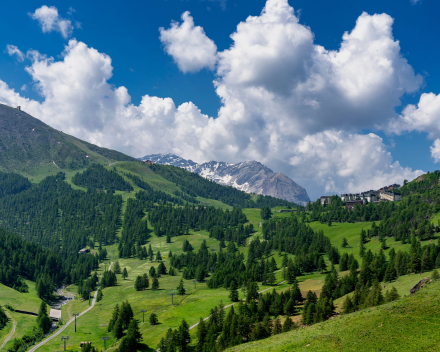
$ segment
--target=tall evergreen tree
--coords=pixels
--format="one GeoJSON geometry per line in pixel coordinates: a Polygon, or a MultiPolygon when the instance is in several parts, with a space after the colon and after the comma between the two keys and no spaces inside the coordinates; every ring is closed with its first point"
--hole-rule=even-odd
{"type": "Polygon", "coordinates": [[[186,291],[184,287],[183,279],[181,279],[179,284],[177,288],[177,291],[178,295],[185,295],[186,291]]]}
{"type": "Polygon", "coordinates": [[[52,325],[52,322],[47,312],[47,305],[45,302],[41,302],[37,318],[37,326],[40,327],[45,334],[48,333],[52,325]]]}

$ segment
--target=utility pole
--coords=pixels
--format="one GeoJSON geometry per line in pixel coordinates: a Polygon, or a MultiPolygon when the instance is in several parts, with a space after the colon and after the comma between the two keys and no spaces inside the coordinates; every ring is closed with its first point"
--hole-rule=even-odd
{"type": "Polygon", "coordinates": [[[75,334],[77,331],[77,327],[76,320],[77,316],[78,316],[80,315],[75,313],[73,314],[75,318],[75,334]]]}
{"type": "Polygon", "coordinates": [[[143,323],[144,321],[144,315],[146,311],[147,313],[147,310],[141,310],[141,311],[143,314],[143,323]]]}
{"type": "Polygon", "coordinates": [[[66,351],[66,342],[69,338],[69,336],[62,336],[61,338],[62,342],[64,339],[64,351],[66,351]]]}
{"type": "Polygon", "coordinates": [[[103,337],[100,339],[104,341],[104,350],[106,350],[106,341],[110,338],[108,337],[103,337]]]}
{"type": "Polygon", "coordinates": [[[176,293],[172,292],[170,294],[172,298],[172,306],[173,304],[173,297],[175,294],[176,293]]]}

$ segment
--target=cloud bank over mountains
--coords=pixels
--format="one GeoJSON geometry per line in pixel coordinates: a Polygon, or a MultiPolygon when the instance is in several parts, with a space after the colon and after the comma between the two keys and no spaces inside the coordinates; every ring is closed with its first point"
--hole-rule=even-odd
{"type": "MultiPolygon", "coordinates": [[[[351,31],[344,32],[339,50],[331,51],[315,43],[312,29],[301,24],[293,9],[286,0],[268,0],[260,16],[251,16],[239,24],[231,36],[233,43],[227,50],[218,52],[215,44],[195,22],[188,12],[182,14],[182,23],[172,22],[169,29],[160,28],[160,38],[167,53],[171,55],[182,72],[196,72],[204,68],[215,70],[214,88],[223,103],[216,117],[205,116],[191,101],[177,106],[172,99],[145,95],[139,105],[134,105],[126,88],[108,84],[113,69],[110,56],[71,38],[58,61],[35,52],[26,54],[31,61],[26,70],[31,76],[38,91],[43,98],[42,102],[26,99],[0,79],[0,102],[10,105],[21,105],[23,109],[56,128],[102,146],[116,149],[137,157],[148,154],[170,152],[198,162],[219,160],[231,163],[246,160],[257,160],[277,171],[283,172],[308,189],[313,198],[321,193],[350,192],[365,190],[417,177],[422,171],[403,167],[393,159],[382,139],[373,133],[363,134],[362,129],[390,130],[397,134],[415,130],[428,132],[431,139],[435,140],[431,149],[432,158],[440,162],[440,97],[433,94],[423,94],[417,106],[408,105],[400,115],[395,112],[405,94],[417,92],[424,81],[401,54],[399,42],[394,39],[392,31],[393,19],[386,14],[361,14],[351,31]]],[[[22,51],[11,46],[11,56],[22,51]]]]}

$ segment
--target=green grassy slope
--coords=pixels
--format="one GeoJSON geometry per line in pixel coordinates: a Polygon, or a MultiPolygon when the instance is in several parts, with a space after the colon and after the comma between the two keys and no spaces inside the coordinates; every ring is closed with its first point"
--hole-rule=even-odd
{"type": "MultiPolygon", "coordinates": [[[[216,289],[208,289],[205,283],[197,283],[195,289],[192,281],[184,280],[184,285],[188,294],[184,296],[174,296],[174,306],[171,305],[171,297],[168,293],[175,292],[181,278],[181,273],[173,277],[167,275],[160,278],[160,291],[147,290],[139,292],[134,290],[134,281],[137,276],[149,271],[151,266],[158,267],[158,262],[141,261],[136,259],[118,259],[122,268],[127,267],[129,276],[126,280],[122,280],[121,275],[118,275],[118,286],[107,288],[103,290],[104,297],[91,312],[78,319],[78,331],[75,335],[72,327],[67,328],[66,334],[70,336],[68,343],[69,349],[78,348],[80,341],[91,341],[96,346],[102,346],[101,336],[110,336],[107,346],[112,346],[108,351],[113,351],[118,342],[107,332],[106,328],[115,305],[128,300],[132,306],[136,318],[140,323],[140,329],[143,335],[144,341],[149,347],[155,349],[161,338],[164,337],[168,328],[176,328],[184,318],[191,325],[197,323],[201,317],[209,316],[210,309],[219,304],[222,299],[225,305],[231,303],[228,297],[229,291],[222,288],[216,289]],[[147,318],[154,311],[158,316],[160,324],[156,326],[150,326],[147,318]],[[146,322],[142,323],[141,309],[146,309],[146,322]]],[[[219,248],[219,241],[208,237],[206,231],[197,231],[188,236],[173,237],[173,243],[167,244],[164,238],[153,237],[150,242],[154,251],[160,250],[168,270],[169,267],[168,253],[171,249],[173,256],[182,252],[183,240],[188,240],[197,251],[202,241],[206,240],[210,250],[219,248]]],[[[312,275],[300,279],[300,287],[304,295],[310,289],[315,291],[319,290],[323,282],[323,275],[312,275]]],[[[72,313],[80,312],[86,308],[87,302],[76,301],[63,307],[63,319],[68,319],[72,313]]],[[[40,349],[43,351],[52,351],[62,349],[61,341],[55,339],[40,349]]],[[[110,246],[106,249],[111,256],[118,251],[113,252],[114,246],[110,246]]],[[[279,286],[276,290],[284,290],[288,288],[287,283],[279,286]]],[[[276,276],[278,282],[282,281],[280,270],[276,276]]],[[[194,340],[196,329],[192,329],[191,334],[194,340]]],[[[76,293],[76,287],[71,285],[70,290],[76,293]]],[[[268,286],[262,286],[261,290],[271,288],[268,286]]],[[[240,298],[243,298],[243,294],[240,290],[240,298]]]]}
{"type": "Polygon", "coordinates": [[[397,301],[377,307],[338,317],[322,323],[252,343],[241,345],[227,351],[377,351],[438,351],[438,346],[440,342],[440,336],[439,332],[440,324],[438,317],[440,313],[440,304],[438,293],[440,289],[440,281],[432,283],[413,295],[405,297],[397,301]]]}
{"type": "MultiPolygon", "coordinates": [[[[323,231],[325,236],[329,237],[331,242],[339,251],[342,255],[345,251],[349,254],[353,253],[354,257],[361,263],[361,259],[359,256],[360,234],[363,228],[365,231],[371,228],[372,222],[346,223],[332,223],[331,227],[326,224],[322,224],[319,222],[312,222],[309,224],[314,231],[323,231]],[[349,247],[345,248],[341,248],[342,240],[344,237],[348,240],[349,247]]],[[[410,247],[410,244],[402,244],[401,241],[395,241],[394,238],[387,238],[386,242],[388,249],[384,251],[387,256],[392,247],[396,252],[399,250],[408,251],[410,247]]],[[[370,250],[377,253],[381,248],[381,242],[375,238],[371,238],[365,245],[366,251],[370,250]]]]}
{"type": "MultiPolygon", "coordinates": [[[[21,293],[0,283],[0,305],[4,307],[7,304],[11,306],[15,309],[23,310],[37,313],[42,300],[37,297],[35,289],[35,283],[29,281],[25,281],[29,287],[29,293],[21,293]]],[[[11,340],[4,348],[6,351],[12,344],[12,339],[23,336],[24,333],[32,329],[36,322],[36,317],[29,315],[13,312],[5,309],[9,316],[12,318],[4,329],[0,330],[0,346],[11,330],[15,321],[16,325],[16,330],[11,340]]]]}
{"type": "Polygon", "coordinates": [[[104,148],[98,147],[56,130],[39,120],[24,112],[0,103],[0,169],[4,171],[19,172],[27,176],[39,178],[43,175],[47,176],[63,170],[80,170],[92,162],[102,162],[136,160],[124,154],[104,148]]]}

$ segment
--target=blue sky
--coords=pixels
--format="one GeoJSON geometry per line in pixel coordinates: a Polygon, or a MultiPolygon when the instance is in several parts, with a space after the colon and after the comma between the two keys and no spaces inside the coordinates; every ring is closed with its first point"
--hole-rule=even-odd
{"type": "MultiPolygon", "coordinates": [[[[282,92],[277,90],[277,75],[270,72],[256,82],[242,85],[243,81],[234,81],[233,60],[250,60],[245,50],[231,51],[232,46],[245,45],[254,29],[246,29],[241,41],[230,38],[240,23],[244,24],[249,16],[260,16],[267,1],[245,1],[158,0],[154,1],[92,1],[23,1],[18,5],[12,2],[3,4],[0,16],[0,49],[0,79],[8,88],[0,94],[0,100],[6,104],[20,103],[37,117],[59,129],[95,143],[123,151],[137,157],[154,152],[172,152],[199,161],[216,158],[231,162],[249,159],[258,159],[277,171],[282,171],[307,188],[314,198],[320,194],[354,190],[371,184],[378,185],[382,182],[402,182],[404,177],[415,177],[420,171],[437,170],[435,142],[440,136],[435,126],[440,126],[435,102],[415,116],[402,112],[410,104],[418,104],[423,93],[438,95],[440,91],[440,68],[438,61],[440,23],[437,18],[440,8],[439,1],[423,0],[414,3],[409,0],[389,1],[287,1],[302,28],[292,27],[295,32],[307,28],[313,36],[313,44],[335,52],[340,51],[343,32],[351,32],[362,14],[387,14],[393,19],[391,36],[399,48],[397,56],[407,60],[407,64],[392,64],[394,70],[412,68],[414,72],[404,83],[376,88],[403,92],[389,98],[395,102],[389,106],[379,98],[370,98],[370,91],[365,92],[367,107],[357,111],[358,101],[347,111],[336,104],[324,114],[311,113],[308,124],[300,120],[308,111],[295,110],[297,98],[287,102],[282,92]],[[70,116],[62,117],[48,108],[57,104],[78,105],[79,93],[73,97],[67,94],[57,97],[56,104],[50,96],[62,90],[49,82],[57,72],[80,76],[79,71],[56,70],[52,64],[66,62],[65,46],[73,39],[85,45],[83,53],[96,49],[99,60],[112,59],[104,65],[112,68],[112,73],[90,79],[74,80],[86,93],[93,81],[104,80],[109,94],[92,90],[87,96],[92,100],[70,116]],[[172,20],[182,24],[182,13],[189,11],[196,27],[202,27],[206,41],[216,43],[215,64],[200,67],[185,73],[178,64],[182,57],[170,54],[165,40],[160,39],[159,27],[169,31],[172,20]],[[35,14],[43,5],[57,9],[60,21],[70,21],[71,31],[66,35],[55,29],[43,32],[41,24],[35,14]],[[160,118],[158,104],[149,102],[148,108],[141,109],[144,96],[172,99],[175,109],[172,119],[167,113],[160,118]],[[251,84],[275,95],[275,99],[253,111],[249,90],[251,84]],[[380,149],[380,157],[359,155],[359,163],[354,162],[356,155],[352,155],[344,162],[344,142],[351,146],[359,144],[359,148],[380,149]],[[124,118],[138,124],[136,119],[149,120],[125,132],[107,128],[112,124],[124,125],[124,118]],[[209,127],[208,118],[218,119],[221,106],[228,108],[225,126],[209,127]],[[109,120],[103,116],[120,104],[125,108],[134,107],[109,120]],[[410,117],[393,129],[379,123],[406,115],[410,117]],[[323,143],[331,150],[337,134],[341,151],[331,155],[318,148],[323,143]],[[16,55],[8,55],[7,45],[16,46],[24,55],[22,60],[16,55]],[[234,111],[238,111],[243,104],[244,110],[243,124],[235,123],[234,111]],[[130,100],[118,98],[117,89],[125,87],[130,100]],[[39,57],[24,58],[29,50],[38,50],[39,57]],[[149,135],[157,128],[163,139],[155,140],[149,135]],[[370,138],[370,133],[381,138],[361,142],[358,138],[370,138]],[[428,122],[419,120],[428,112],[433,114],[428,122]],[[235,138],[224,138],[229,126],[235,138]],[[239,97],[240,105],[231,105],[234,95],[239,97]],[[187,143],[192,138],[201,140],[198,145],[187,143]],[[293,131],[282,136],[290,122],[293,131]],[[249,126],[249,134],[240,134],[244,126],[249,126]],[[335,171],[344,167],[348,169],[334,177],[335,171]],[[277,111],[281,99],[287,108],[277,111]],[[103,111],[99,110],[106,101],[112,102],[103,111]],[[215,92],[217,86],[224,87],[225,93],[215,92]],[[132,134],[142,129],[142,135],[131,138],[132,134]],[[273,121],[279,114],[283,115],[283,121],[273,121]],[[374,164],[366,173],[363,165],[374,164]],[[289,110],[298,115],[290,120],[289,110]],[[389,164],[377,174],[383,162],[389,164]],[[94,104],[103,95],[104,103],[94,104]],[[399,160],[400,170],[392,164],[399,160]],[[225,51],[231,52],[229,56],[220,56],[225,51]],[[321,118],[326,127],[319,128],[321,118]],[[166,139],[171,135],[177,135],[171,140],[166,139]],[[12,91],[20,95],[11,97],[12,91]],[[373,123],[368,124],[369,114],[373,123]],[[299,136],[311,136],[303,140],[299,136]]],[[[91,65],[82,75],[94,75],[93,57],[84,56],[84,65],[91,65]]],[[[294,61],[295,47],[283,54],[279,49],[273,55],[285,56],[294,61]]],[[[265,62],[257,65],[260,74],[269,64],[265,62]]],[[[291,70],[292,80],[302,72],[291,70]]],[[[59,85],[72,85],[69,77],[59,85]]],[[[327,98],[315,98],[318,105],[327,98]]],[[[287,61],[286,72],[290,72],[287,61]]]]}

